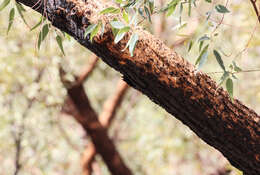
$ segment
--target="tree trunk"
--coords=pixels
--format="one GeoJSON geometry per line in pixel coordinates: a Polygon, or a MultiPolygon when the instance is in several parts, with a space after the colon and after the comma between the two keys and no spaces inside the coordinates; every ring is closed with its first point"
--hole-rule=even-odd
{"type": "Polygon", "coordinates": [[[43,5],[45,8],[46,14],[53,25],[71,35],[81,44],[93,52],[109,65],[123,74],[124,80],[130,85],[140,91],[188,126],[203,140],[220,151],[233,165],[244,172],[248,175],[260,175],[260,117],[252,110],[243,105],[238,99],[231,100],[226,92],[222,88],[218,88],[215,82],[207,75],[201,72],[196,72],[194,66],[189,63],[176,53],[163,44],[160,40],[155,38],[149,33],[140,29],[134,29],[139,36],[139,40],[132,58],[127,50],[122,51],[129,39],[130,33],[121,41],[117,44],[113,43],[114,38],[110,27],[108,23],[114,17],[98,14],[106,6],[99,0],[86,0],[86,2],[79,0],[43,0],[47,3],[39,3],[35,5],[39,0],[16,0],[33,8],[39,12],[43,12],[43,5]],[[87,26],[91,23],[96,22],[101,19],[106,25],[103,37],[99,36],[95,37],[92,43],[87,39],[84,38],[84,32],[87,26]]]}

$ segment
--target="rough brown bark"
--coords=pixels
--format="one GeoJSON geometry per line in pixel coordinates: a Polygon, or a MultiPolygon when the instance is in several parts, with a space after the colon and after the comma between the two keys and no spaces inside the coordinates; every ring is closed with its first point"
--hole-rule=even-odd
{"type": "MultiPolygon", "coordinates": [[[[53,25],[71,35],[81,44],[99,56],[102,60],[115,69],[123,74],[124,78],[128,84],[144,93],[153,101],[161,106],[170,113],[187,125],[201,138],[210,145],[222,152],[227,159],[236,167],[243,171],[248,175],[260,175],[260,118],[255,112],[244,105],[238,100],[231,101],[226,91],[221,88],[217,88],[216,83],[207,75],[201,72],[196,72],[194,66],[189,63],[176,53],[163,44],[160,40],[155,38],[150,34],[140,29],[135,29],[139,36],[139,40],[133,57],[131,57],[127,50],[122,51],[129,39],[130,33],[118,44],[113,43],[113,36],[108,23],[111,17],[99,15],[99,11],[104,9],[104,4],[97,0],[87,0],[86,2],[79,0],[46,0],[45,6],[47,14],[53,25]],[[99,20],[107,23],[104,35],[95,37],[93,43],[84,38],[84,31],[89,24],[99,20]]],[[[16,0],[26,5],[31,7],[39,0],[16,0]]],[[[43,6],[37,6],[32,7],[39,12],[43,12],[43,6]]],[[[81,105],[78,100],[85,100],[80,98],[76,101],[81,105]]]]}

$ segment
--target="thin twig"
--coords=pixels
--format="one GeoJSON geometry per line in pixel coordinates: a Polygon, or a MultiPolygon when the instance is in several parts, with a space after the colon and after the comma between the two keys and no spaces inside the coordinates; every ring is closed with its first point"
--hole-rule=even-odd
{"type": "Polygon", "coordinates": [[[256,0],[250,0],[250,1],[252,4],[257,17],[259,22],[260,22],[260,17],[259,13],[256,2],[258,1],[256,0]]]}

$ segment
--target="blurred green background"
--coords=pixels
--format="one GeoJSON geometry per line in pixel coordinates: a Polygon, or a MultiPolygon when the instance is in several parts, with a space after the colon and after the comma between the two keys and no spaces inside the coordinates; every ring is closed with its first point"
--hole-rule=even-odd
{"type": "MultiPolygon", "coordinates": [[[[0,163],[0,175],[10,175],[15,173],[15,154],[16,150],[14,136],[19,134],[20,127],[24,125],[24,131],[22,139],[21,160],[22,167],[19,173],[21,175],[31,174],[38,175],[75,175],[81,173],[80,159],[85,147],[89,141],[81,127],[73,118],[60,112],[67,95],[66,90],[60,80],[59,73],[59,64],[63,65],[67,72],[67,78],[73,81],[73,75],[78,75],[83,68],[89,63],[92,54],[71,38],[67,38],[63,43],[66,56],[63,56],[55,40],[55,29],[53,28],[38,52],[37,48],[37,38],[40,32],[40,28],[30,32],[30,28],[24,24],[23,20],[16,14],[13,26],[7,36],[7,32],[9,11],[13,4],[0,13],[0,163]],[[44,70],[40,82],[36,81],[38,74],[40,70],[44,70]]],[[[217,175],[218,170],[229,169],[231,175],[241,175],[242,173],[232,167],[220,153],[200,140],[192,131],[136,90],[130,89],[127,93],[112,125],[109,130],[110,135],[128,166],[137,175],[217,175]]],[[[231,13],[227,14],[218,29],[218,35],[211,41],[211,46],[222,51],[224,63],[228,65],[234,58],[243,70],[256,69],[260,67],[259,53],[260,55],[259,25],[251,4],[247,1],[236,0],[228,2],[231,13]]],[[[184,15],[182,20],[188,22],[184,28],[174,30],[174,26],[178,24],[178,13],[168,18],[161,15],[153,16],[153,24],[146,23],[143,25],[193,64],[198,56],[198,44],[195,44],[190,52],[186,51],[190,40],[197,42],[197,39],[205,34],[209,34],[218,23],[222,16],[214,13],[208,22],[204,13],[213,6],[204,2],[198,2],[197,7],[192,9],[192,14],[190,18],[184,15]],[[179,40],[184,41],[176,45],[179,40]]],[[[96,68],[84,85],[92,105],[97,112],[101,112],[103,103],[115,90],[115,85],[122,76],[100,60],[96,68]]],[[[260,91],[260,73],[256,72],[237,74],[238,79],[235,83],[234,96],[259,113],[260,91]]],[[[212,53],[207,63],[202,70],[218,81],[222,74],[213,74],[209,72],[221,71],[212,53]]],[[[30,27],[34,25],[39,21],[39,14],[27,9],[25,17],[30,27]]],[[[97,160],[102,174],[110,174],[99,156],[97,160]]],[[[215,3],[224,3],[224,1],[215,1],[215,3]]],[[[159,1],[155,2],[159,5],[159,1]]]]}

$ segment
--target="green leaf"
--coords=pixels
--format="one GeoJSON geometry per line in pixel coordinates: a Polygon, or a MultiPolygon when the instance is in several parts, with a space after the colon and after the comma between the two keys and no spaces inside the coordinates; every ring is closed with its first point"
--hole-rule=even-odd
{"type": "Polygon", "coordinates": [[[229,13],[230,11],[224,6],[220,4],[219,4],[215,6],[215,9],[218,11],[216,12],[223,13],[229,13]]]}
{"type": "Polygon", "coordinates": [[[96,26],[93,30],[90,35],[90,40],[92,43],[93,38],[98,32],[101,26],[101,23],[97,23],[99,24],[97,25],[96,26]]]}
{"type": "Polygon", "coordinates": [[[209,10],[207,13],[206,11],[206,16],[207,16],[206,20],[208,21],[210,18],[212,14],[211,10],[210,12],[209,10]]]}
{"type": "Polygon", "coordinates": [[[151,16],[149,9],[145,6],[144,7],[146,15],[148,18],[150,23],[152,23],[151,16]]]}
{"type": "Polygon", "coordinates": [[[115,38],[114,41],[116,44],[123,38],[127,31],[128,32],[130,29],[130,27],[126,26],[128,27],[125,27],[121,29],[120,29],[115,38]]]}
{"type": "Polygon", "coordinates": [[[171,29],[174,30],[179,30],[185,27],[186,25],[187,27],[187,22],[183,22],[182,24],[181,22],[179,23],[171,29]]]}
{"type": "Polygon", "coordinates": [[[136,4],[136,0],[132,0],[130,1],[131,2],[127,1],[130,2],[123,6],[123,8],[125,8],[130,7],[135,5],[136,4]]]}
{"type": "Polygon", "coordinates": [[[113,28],[120,29],[124,28],[125,26],[122,22],[118,21],[111,21],[110,23],[113,28]]]}
{"type": "Polygon", "coordinates": [[[154,8],[154,0],[148,0],[149,5],[149,9],[151,13],[152,14],[153,14],[154,8]]]}
{"type": "Polygon", "coordinates": [[[199,68],[200,67],[206,62],[208,54],[207,49],[208,51],[209,44],[205,46],[201,52],[195,63],[195,65],[199,64],[199,68]]]}
{"type": "Polygon", "coordinates": [[[49,25],[47,24],[45,24],[42,29],[42,30],[39,35],[38,42],[38,49],[40,49],[40,47],[42,42],[42,40],[43,42],[46,37],[49,31],[49,25]]]}
{"type": "Polygon", "coordinates": [[[15,14],[15,10],[13,7],[10,11],[9,16],[9,23],[7,31],[7,35],[8,34],[12,26],[14,19],[15,14]]]}
{"type": "Polygon", "coordinates": [[[211,3],[213,1],[211,0],[205,0],[206,2],[211,3]]]}
{"type": "Polygon", "coordinates": [[[18,12],[24,23],[28,26],[29,26],[24,17],[23,12],[25,12],[26,11],[23,6],[19,3],[16,2],[15,5],[16,3],[16,7],[18,12]]]}
{"type": "Polygon", "coordinates": [[[97,24],[93,24],[89,25],[85,31],[84,36],[85,39],[89,33],[90,34],[95,28],[96,28],[97,24]]]}
{"type": "Polygon", "coordinates": [[[129,24],[131,25],[132,23],[135,27],[137,24],[137,19],[138,13],[136,12],[134,16],[133,14],[133,17],[131,19],[129,24]]]}
{"type": "Polygon", "coordinates": [[[226,71],[223,61],[220,54],[219,54],[217,50],[214,50],[213,52],[215,56],[218,63],[223,70],[226,71]]]}
{"type": "Polygon", "coordinates": [[[63,42],[61,36],[57,35],[56,37],[56,41],[59,47],[63,54],[64,56],[65,54],[62,42],[63,42]]]}
{"type": "Polygon", "coordinates": [[[199,45],[199,51],[201,51],[201,49],[204,43],[204,41],[201,41],[199,45]]]}
{"type": "Polygon", "coordinates": [[[124,9],[123,12],[123,18],[126,23],[129,23],[129,18],[127,13],[124,9]]]}
{"type": "Polygon", "coordinates": [[[10,0],[5,0],[1,3],[0,7],[0,11],[2,11],[10,2],[10,0]]]}
{"type": "Polygon", "coordinates": [[[166,9],[163,9],[163,11],[167,11],[166,17],[167,15],[167,17],[171,15],[172,15],[176,8],[176,7],[180,1],[181,0],[173,0],[167,5],[166,9]]]}
{"type": "Polygon", "coordinates": [[[189,2],[188,7],[188,15],[190,18],[191,14],[191,0],[188,0],[188,4],[189,2]]]}
{"type": "Polygon", "coordinates": [[[123,0],[116,0],[117,3],[122,4],[123,2],[123,0]]]}
{"type": "Polygon", "coordinates": [[[226,81],[226,88],[229,95],[233,100],[233,82],[231,78],[228,78],[226,81]]]}
{"type": "Polygon", "coordinates": [[[193,45],[193,41],[191,40],[189,44],[188,51],[188,53],[191,49],[193,45]]]}
{"type": "Polygon", "coordinates": [[[206,50],[201,56],[198,67],[198,70],[200,70],[202,66],[206,63],[208,56],[208,51],[206,50]]]}
{"type": "Polygon", "coordinates": [[[71,36],[68,34],[64,32],[65,36],[65,38],[69,41],[71,41],[71,36]]]}
{"type": "Polygon", "coordinates": [[[129,51],[131,55],[132,58],[133,54],[136,44],[138,40],[138,35],[136,34],[132,34],[132,35],[129,40],[125,48],[126,49],[129,45],[129,51]]]}
{"type": "Polygon", "coordinates": [[[111,13],[112,14],[116,14],[120,13],[120,9],[119,8],[109,7],[105,9],[100,12],[100,14],[106,14],[111,13]]]}
{"type": "Polygon", "coordinates": [[[145,18],[144,13],[142,8],[138,8],[138,13],[144,18],[145,18]]]}
{"type": "Polygon", "coordinates": [[[218,86],[222,85],[225,80],[229,77],[229,72],[225,71],[224,72],[222,76],[221,75],[220,82],[219,81],[218,86]]]}
{"type": "Polygon", "coordinates": [[[167,17],[173,14],[176,8],[177,4],[175,5],[171,5],[173,6],[168,7],[167,14],[166,15],[167,17]]]}
{"type": "Polygon", "coordinates": [[[235,61],[232,61],[233,67],[234,65],[234,70],[237,72],[241,72],[243,70],[241,68],[236,65],[235,61]]]}
{"type": "Polygon", "coordinates": [[[199,42],[207,40],[210,40],[210,38],[206,35],[203,36],[198,39],[198,43],[199,42]]]}
{"type": "Polygon", "coordinates": [[[40,21],[34,26],[29,30],[32,31],[41,25],[46,19],[45,17],[41,16],[40,21]]]}

